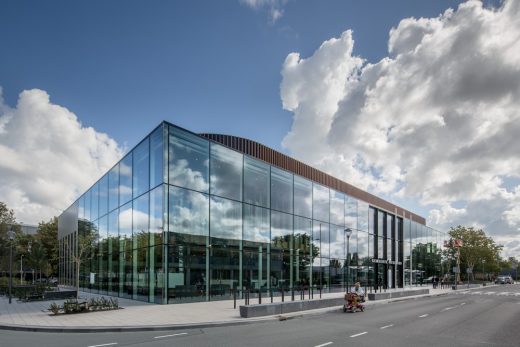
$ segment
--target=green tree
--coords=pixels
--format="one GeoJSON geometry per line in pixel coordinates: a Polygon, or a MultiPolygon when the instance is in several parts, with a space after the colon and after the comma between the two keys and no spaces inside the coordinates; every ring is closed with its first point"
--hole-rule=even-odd
{"type": "Polygon", "coordinates": [[[50,271],[46,275],[58,275],[59,251],[59,245],[57,237],[58,231],[58,217],[54,217],[47,222],[43,222],[43,221],[39,223],[37,233],[35,238],[37,243],[41,245],[45,254],[46,259],[48,260],[50,271]]]}
{"type": "Polygon", "coordinates": [[[28,255],[27,259],[29,264],[39,275],[38,277],[41,279],[43,274],[47,274],[50,266],[43,247],[40,243],[34,243],[31,248],[31,252],[28,255]]]}
{"type": "MultiPolygon", "coordinates": [[[[449,235],[453,240],[458,239],[462,240],[463,244],[460,248],[460,262],[468,268],[474,269],[477,264],[481,264],[483,260],[489,265],[498,261],[500,253],[503,247],[502,245],[497,245],[493,239],[487,236],[482,229],[476,229],[473,227],[464,227],[459,225],[459,226],[450,228],[449,235]]],[[[456,252],[455,247],[447,247],[446,251],[447,255],[454,259],[456,252]]]]}
{"type": "Polygon", "coordinates": [[[76,282],[77,298],[79,301],[80,273],[81,265],[86,261],[91,259],[95,248],[95,243],[97,239],[97,230],[93,223],[87,221],[81,220],[78,224],[79,231],[77,237],[77,243],[71,247],[67,244],[65,245],[69,258],[74,263],[76,276],[76,282]]]}
{"type": "Polygon", "coordinates": [[[15,214],[13,210],[8,208],[6,204],[0,201],[0,269],[4,272],[8,270],[9,264],[9,251],[10,243],[8,239],[8,231],[10,226],[14,226],[13,228],[17,235],[21,233],[19,227],[16,222],[15,214]]]}

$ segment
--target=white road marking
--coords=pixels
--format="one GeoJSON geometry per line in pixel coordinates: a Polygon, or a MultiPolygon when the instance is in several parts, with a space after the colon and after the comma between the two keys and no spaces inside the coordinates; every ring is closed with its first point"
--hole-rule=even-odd
{"type": "Polygon", "coordinates": [[[380,328],[381,329],[385,329],[393,326],[393,324],[389,324],[391,325],[387,325],[380,328]]]}
{"type": "Polygon", "coordinates": [[[97,347],[108,346],[115,345],[119,344],[116,342],[112,342],[114,343],[110,343],[95,345],[87,346],[90,347],[97,347]]]}
{"type": "Polygon", "coordinates": [[[477,292],[472,292],[471,295],[480,295],[483,293],[480,291],[475,291],[477,292]]]}
{"type": "Polygon", "coordinates": [[[361,332],[363,333],[359,333],[354,335],[349,336],[352,338],[357,337],[368,333],[366,332],[361,332]]]}
{"type": "Polygon", "coordinates": [[[459,305],[462,306],[466,304],[465,302],[464,302],[459,305]]]}
{"type": "Polygon", "coordinates": [[[185,333],[180,333],[168,335],[159,336],[153,337],[156,339],[164,338],[169,337],[179,336],[183,335],[187,335],[187,333],[183,332],[185,333]]]}
{"type": "Polygon", "coordinates": [[[430,314],[424,314],[420,316],[419,317],[419,318],[423,318],[428,316],[430,314]]]}
{"type": "Polygon", "coordinates": [[[323,347],[334,343],[332,342],[328,342],[321,344],[314,347],[323,347]]]}
{"type": "Polygon", "coordinates": [[[440,312],[445,311],[447,311],[455,308],[457,307],[448,307],[446,308],[445,308],[440,312]]]}
{"type": "Polygon", "coordinates": [[[497,293],[493,291],[488,292],[484,293],[487,295],[491,295],[497,293]]]}

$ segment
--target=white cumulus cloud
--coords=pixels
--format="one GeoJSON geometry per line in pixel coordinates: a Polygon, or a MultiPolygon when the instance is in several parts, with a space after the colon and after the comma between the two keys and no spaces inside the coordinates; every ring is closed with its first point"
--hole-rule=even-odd
{"type": "Polygon", "coordinates": [[[352,54],[354,43],[351,31],[347,30],[339,37],[325,41],[310,57],[302,58],[296,53],[288,54],[282,69],[281,97],[284,109],[293,112],[293,125],[282,144],[295,156],[353,184],[378,194],[416,199],[419,203],[432,207],[429,222],[443,231],[452,225],[469,224],[483,227],[492,234],[511,239],[517,237],[520,226],[520,213],[514,202],[520,199],[520,190],[505,184],[505,178],[520,178],[520,73],[520,1],[503,2],[500,8],[485,8],[480,1],[469,1],[434,18],[405,18],[389,32],[388,56],[378,62],[370,63],[352,54]]]}
{"type": "Polygon", "coordinates": [[[0,200],[15,210],[17,221],[33,224],[59,214],[98,178],[119,160],[124,151],[111,137],[92,128],[82,126],[75,114],[64,107],[52,103],[49,96],[45,91],[36,89],[23,91],[19,96],[16,107],[11,107],[4,102],[0,88],[0,200]]]}
{"type": "Polygon", "coordinates": [[[284,11],[283,7],[288,0],[240,0],[240,3],[244,4],[255,10],[267,10],[269,17],[270,23],[274,23],[283,16],[284,11]]]}

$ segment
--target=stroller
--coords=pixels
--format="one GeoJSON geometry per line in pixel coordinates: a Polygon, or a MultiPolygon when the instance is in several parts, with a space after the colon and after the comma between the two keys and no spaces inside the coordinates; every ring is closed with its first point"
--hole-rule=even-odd
{"type": "Polygon", "coordinates": [[[364,306],[361,302],[361,298],[358,294],[354,293],[346,293],[345,295],[345,299],[346,303],[343,306],[343,312],[352,312],[353,314],[357,310],[364,312],[364,306]]]}

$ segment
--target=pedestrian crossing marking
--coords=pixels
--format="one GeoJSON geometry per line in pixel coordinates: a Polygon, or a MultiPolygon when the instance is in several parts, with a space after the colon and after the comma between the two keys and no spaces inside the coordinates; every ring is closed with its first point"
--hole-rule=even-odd
{"type": "Polygon", "coordinates": [[[476,291],[475,292],[469,291],[459,291],[451,294],[462,295],[478,295],[497,296],[513,296],[517,297],[520,296],[520,292],[496,292],[492,291],[488,292],[476,291]]]}

